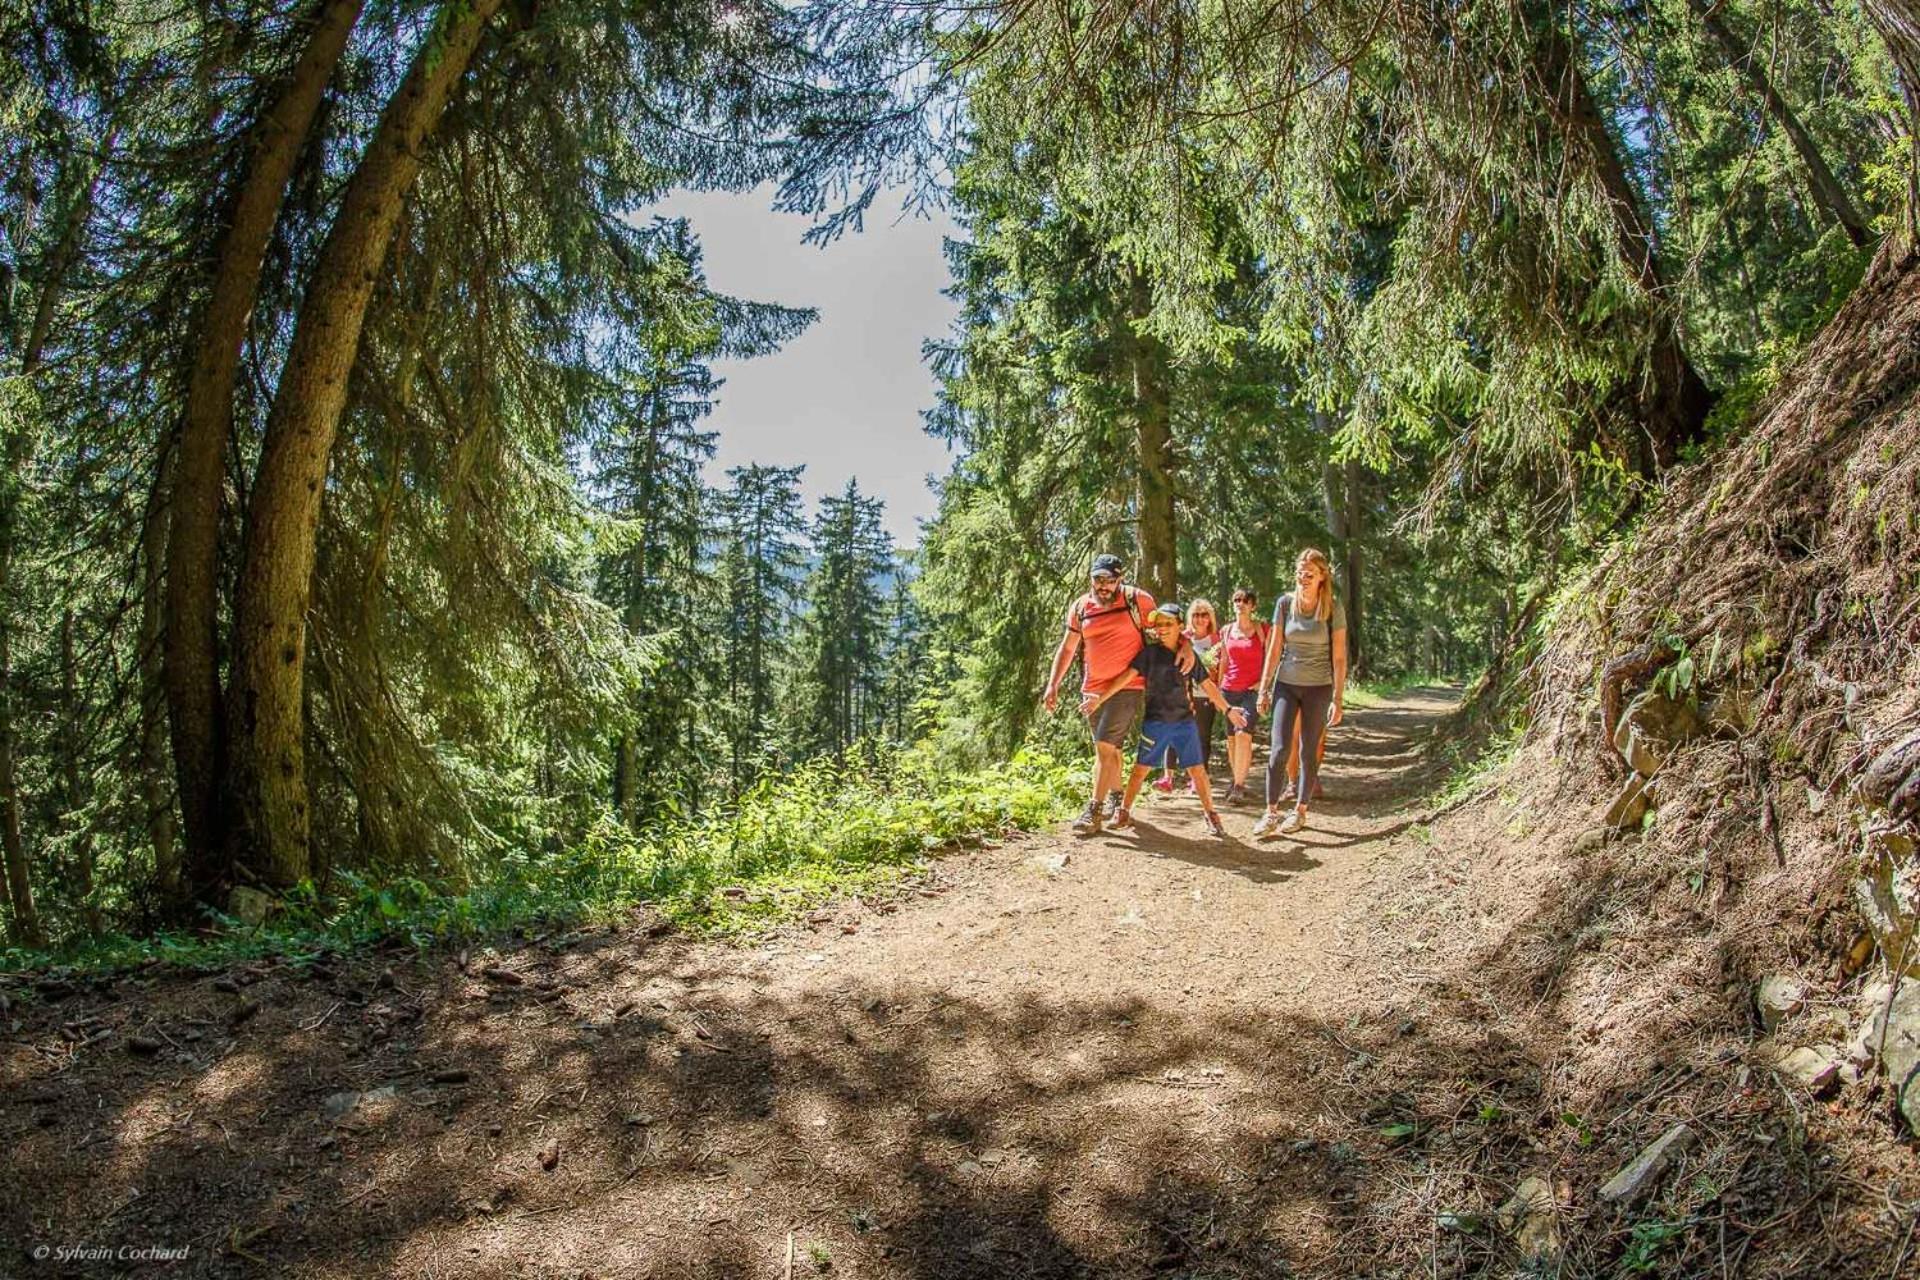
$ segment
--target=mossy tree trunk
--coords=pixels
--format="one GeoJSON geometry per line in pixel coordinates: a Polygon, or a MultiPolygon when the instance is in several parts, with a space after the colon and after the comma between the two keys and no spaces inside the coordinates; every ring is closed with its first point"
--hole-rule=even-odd
{"type": "Polygon", "coordinates": [[[227,713],[228,848],[232,859],[264,884],[286,888],[311,873],[310,820],[305,770],[304,659],[318,519],[334,443],[368,305],[404,205],[421,167],[423,152],[501,0],[453,0],[442,8],[347,185],[303,302],[269,417],[248,509],[237,592],[227,713]]]}
{"type": "Polygon", "coordinates": [[[218,630],[219,536],[227,452],[239,364],[269,242],[302,148],[364,0],[320,0],[308,41],[278,97],[255,125],[229,217],[214,256],[214,272],[204,312],[193,330],[187,400],[178,429],[167,523],[163,673],[191,893],[205,896],[222,877],[218,790],[223,772],[218,630]]]}

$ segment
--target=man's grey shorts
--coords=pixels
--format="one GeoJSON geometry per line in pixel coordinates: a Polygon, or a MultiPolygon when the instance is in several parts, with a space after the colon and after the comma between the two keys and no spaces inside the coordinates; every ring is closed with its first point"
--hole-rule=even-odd
{"type": "Polygon", "coordinates": [[[1144,702],[1144,689],[1117,691],[1099,706],[1091,720],[1092,735],[1096,743],[1105,743],[1124,750],[1131,730],[1144,702]]]}

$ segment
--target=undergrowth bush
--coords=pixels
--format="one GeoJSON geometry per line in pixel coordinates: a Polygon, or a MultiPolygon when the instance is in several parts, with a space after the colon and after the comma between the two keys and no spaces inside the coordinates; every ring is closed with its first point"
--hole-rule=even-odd
{"type": "Polygon", "coordinates": [[[608,820],[578,845],[547,855],[510,851],[461,889],[406,875],[382,878],[341,874],[336,892],[322,894],[308,883],[291,892],[268,924],[250,929],[222,916],[216,929],[135,939],[115,935],[54,953],[0,949],[0,970],[121,968],[156,961],[203,968],[276,952],[363,946],[390,939],[426,946],[524,930],[608,925],[645,903],[684,928],[707,933],[737,933],[785,918],[836,893],[877,889],[917,867],[935,850],[1043,825],[1069,812],[1083,776],[1050,756],[1024,752],[1007,762],[975,771],[954,770],[925,748],[903,751],[879,747],[842,761],[821,759],[762,781],[731,804],[636,835],[608,820]]]}

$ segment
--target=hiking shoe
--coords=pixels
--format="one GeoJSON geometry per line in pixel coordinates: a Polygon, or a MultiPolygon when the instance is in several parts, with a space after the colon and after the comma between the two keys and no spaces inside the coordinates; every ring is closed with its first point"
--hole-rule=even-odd
{"type": "Polygon", "coordinates": [[[1164,774],[1152,783],[1153,787],[1157,790],[1164,793],[1172,793],[1175,784],[1170,776],[1164,774]]]}
{"type": "Polygon", "coordinates": [[[1102,817],[1099,808],[1090,802],[1072,825],[1071,829],[1074,833],[1084,835],[1098,834],[1102,828],[1102,817]]]}
{"type": "Polygon", "coordinates": [[[1211,835],[1218,838],[1226,838],[1227,832],[1220,816],[1217,811],[1209,810],[1204,815],[1205,822],[1208,830],[1211,835]]]}
{"type": "Polygon", "coordinates": [[[1278,833],[1283,835],[1298,832],[1306,826],[1306,814],[1304,810],[1295,807],[1278,826],[1278,833]]]}
{"type": "Polygon", "coordinates": [[[1272,837],[1276,833],[1281,821],[1278,812],[1269,811],[1262,816],[1252,829],[1252,836],[1256,839],[1266,839],[1272,837]]]}
{"type": "Polygon", "coordinates": [[[1247,793],[1244,785],[1237,783],[1231,783],[1224,799],[1224,803],[1231,806],[1244,805],[1247,801],[1247,793]]]}
{"type": "Polygon", "coordinates": [[[1107,829],[1115,831],[1123,830],[1133,827],[1133,820],[1129,809],[1122,805],[1107,823],[1107,829]]]}
{"type": "Polygon", "coordinates": [[[1122,809],[1122,799],[1120,791],[1109,792],[1105,806],[1105,817],[1108,822],[1112,821],[1122,809]]]}

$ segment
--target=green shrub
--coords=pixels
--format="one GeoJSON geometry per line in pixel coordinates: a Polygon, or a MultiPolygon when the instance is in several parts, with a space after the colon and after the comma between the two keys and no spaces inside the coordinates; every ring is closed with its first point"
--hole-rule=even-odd
{"type": "Polygon", "coordinates": [[[521,931],[610,924],[645,903],[692,931],[729,934],[766,926],[837,894],[879,888],[920,866],[934,850],[1044,825],[1071,811],[1083,773],[1043,754],[1023,752],[1010,761],[975,771],[952,769],[930,750],[877,747],[842,761],[820,759],[758,784],[732,803],[691,818],[667,818],[640,835],[605,820],[582,842],[549,855],[509,850],[457,889],[408,875],[380,878],[341,873],[337,891],[323,895],[308,883],[288,893],[274,919],[257,931],[220,917],[212,935],[172,933],[144,939],[106,937],[54,954],[0,949],[0,969],[122,968],[156,959],[190,967],[211,967],[265,953],[360,946],[391,938],[426,946],[521,931]]]}

